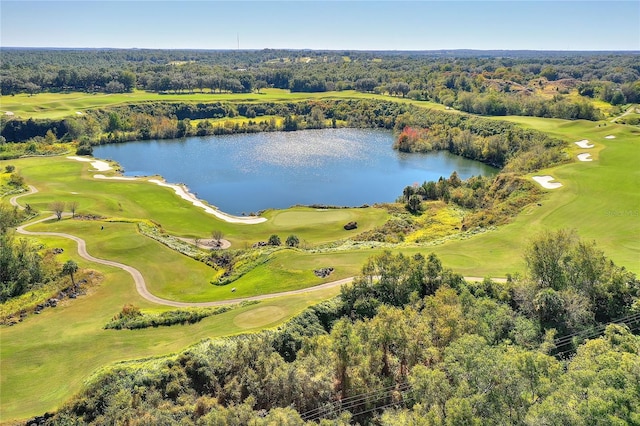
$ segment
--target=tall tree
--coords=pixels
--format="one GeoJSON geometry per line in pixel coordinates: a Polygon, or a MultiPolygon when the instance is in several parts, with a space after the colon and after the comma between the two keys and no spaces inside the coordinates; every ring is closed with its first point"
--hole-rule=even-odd
{"type": "Polygon", "coordinates": [[[67,203],[67,206],[70,211],[72,214],[72,218],[75,218],[75,214],[79,204],[79,202],[75,200],[67,203]]]}
{"type": "Polygon", "coordinates": [[[72,283],[75,286],[74,274],[78,271],[78,266],[73,260],[69,260],[63,265],[62,270],[62,274],[70,276],[72,283]]]}

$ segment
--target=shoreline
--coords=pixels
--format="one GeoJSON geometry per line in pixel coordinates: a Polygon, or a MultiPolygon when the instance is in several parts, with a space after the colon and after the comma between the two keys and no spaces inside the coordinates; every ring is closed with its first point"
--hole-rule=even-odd
{"type": "MultiPolygon", "coordinates": [[[[102,174],[95,174],[93,177],[97,179],[127,181],[144,181],[153,183],[159,186],[171,188],[182,199],[202,209],[207,213],[229,223],[244,224],[259,224],[267,221],[266,217],[250,216],[244,217],[231,215],[207,204],[191,193],[185,184],[171,184],[162,179],[138,177],[116,176],[106,176],[102,174]]],[[[105,161],[96,159],[94,157],[88,158],[76,156],[67,156],[68,159],[85,162],[90,162],[95,171],[106,171],[113,170],[113,167],[105,161]]]]}

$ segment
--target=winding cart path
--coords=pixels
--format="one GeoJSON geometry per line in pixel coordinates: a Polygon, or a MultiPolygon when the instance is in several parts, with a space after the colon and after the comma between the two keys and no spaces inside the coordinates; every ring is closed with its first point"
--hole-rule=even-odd
{"type": "MultiPolygon", "coordinates": [[[[84,239],[70,234],[58,232],[35,232],[26,230],[25,228],[32,225],[57,218],[53,215],[22,225],[17,228],[17,232],[24,235],[41,236],[51,236],[64,238],[72,240],[76,242],[78,247],[78,255],[84,259],[89,261],[108,266],[119,268],[129,273],[133,278],[137,291],[141,297],[151,302],[158,304],[175,307],[206,307],[217,306],[240,303],[246,301],[258,301],[278,297],[302,294],[331,288],[352,282],[355,277],[350,277],[303,289],[239,298],[207,302],[182,302],[170,300],[158,297],[154,295],[148,290],[145,280],[140,271],[133,267],[119,262],[98,258],[93,256],[87,252],[86,243],[84,239]]],[[[19,208],[23,208],[17,201],[18,198],[38,192],[36,188],[30,185],[28,192],[14,196],[10,200],[10,204],[19,208]]],[[[482,278],[476,277],[464,277],[469,281],[482,281],[482,278]]],[[[496,278],[495,281],[504,281],[504,279],[496,278]]]]}

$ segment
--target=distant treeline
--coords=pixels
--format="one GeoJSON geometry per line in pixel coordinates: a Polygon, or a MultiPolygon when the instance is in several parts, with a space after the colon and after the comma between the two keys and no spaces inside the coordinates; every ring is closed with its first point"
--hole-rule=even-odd
{"type": "Polygon", "coordinates": [[[486,115],[503,115],[510,114],[593,120],[599,118],[599,112],[590,106],[589,98],[598,98],[615,105],[640,101],[640,70],[637,53],[598,53],[516,52],[363,52],[263,50],[252,51],[111,50],[107,49],[80,50],[5,49],[2,53],[3,65],[0,71],[0,92],[4,95],[45,91],[126,92],[136,89],[165,93],[221,92],[247,93],[269,87],[301,92],[316,92],[354,90],[394,95],[420,100],[431,100],[466,111],[486,115]],[[566,96],[571,91],[580,93],[577,98],[566,96]]]}
{"type": "Polygon", "coordinates": [[[511,123],[443,111],[429,110],[397,102],[374,100],[312,100],[299,102],[241,103],[145,103],[88,111],[86,115],[59,120],[8,120],[0,133],[8,142],[18,142],[36,138],[44,138],[48,131],[58,139],[77,140],[92,144],[151,139],[177,138],[186,136],[305,129],[344,126],[360,128],[375,128],[394,129],[399,135],[396,146],[399,150],[408,152],[436,150],[445,150],[501,168],[511,161],[510,168],[519,171],[529,171],[560,161],[559,150],[563,143],[535,130],[524,130],[511,123]],[[221,119],[237,117],[248,119],[241,122],[221,119]],[[285,117],[280,124],[272,117],[285,117]],[[521,164],[513,163],[515,157],[520,157],[521,164]],[[200,120],[196,126],[191,124],[191,120],[200,120]],[[530,153],[525,157],[518,155],[525,151],[530,153]]]}

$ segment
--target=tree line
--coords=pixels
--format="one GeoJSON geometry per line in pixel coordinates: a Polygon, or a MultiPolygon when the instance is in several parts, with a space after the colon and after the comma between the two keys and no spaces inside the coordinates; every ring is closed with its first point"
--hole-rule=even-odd
{"type": "Polygon", "coordinates": [[[435,101],[464,111],[487,115],[504,115],[509,114],[592,120],[600,118],[600,112],[592,106],[590,99],[597,98],[615,105],[640,102],[640,69],[637,65],[637,55],[630,53],[567,53],[561,56],[550,52],[462,52],[445,54],[438,52],[359,52],[266,50],[262,51],[156,51],[3,49],[3,66],[0,70],[0,90],[3,95],[22,93],[33,94],[44,91],[127,92],[136,89],[165,93],[247,93],[269,87],[301,92],[316,92],[354,90],[435,101]],[[567,95],[575,91],[579,100],[567,95]]]}
{"type": "Polygon", "coordinates": [[[637,364],[640,360],[640,338],[631,332],[638,329],[637,323],[607,325],[600,337],[583,338],[581,332],[624,316],[636,317],[640,284],[635,275],[613,264],[592,242],[583,241],[569,231],[557,231],[536,236],[526,249],[527,275],[499,283],[486,279],[480,283],[467,283],[461,276],[445,268],[435,255],[411,255],[384,253],[369,259],[353,284],[344,286],[339,297],[310,308],[277,329],[256,334],[204,341],[179,354],[159,360],[120,363],[95,375],[82,391],[56,413],[47,415],[47,424],[273,424],[292,425],[315,424],[445,425],[466,424],[549,424],[633,423],[640,413],[637,364]],[[574,341],[557,338],[571,332],[574,341]]]}

